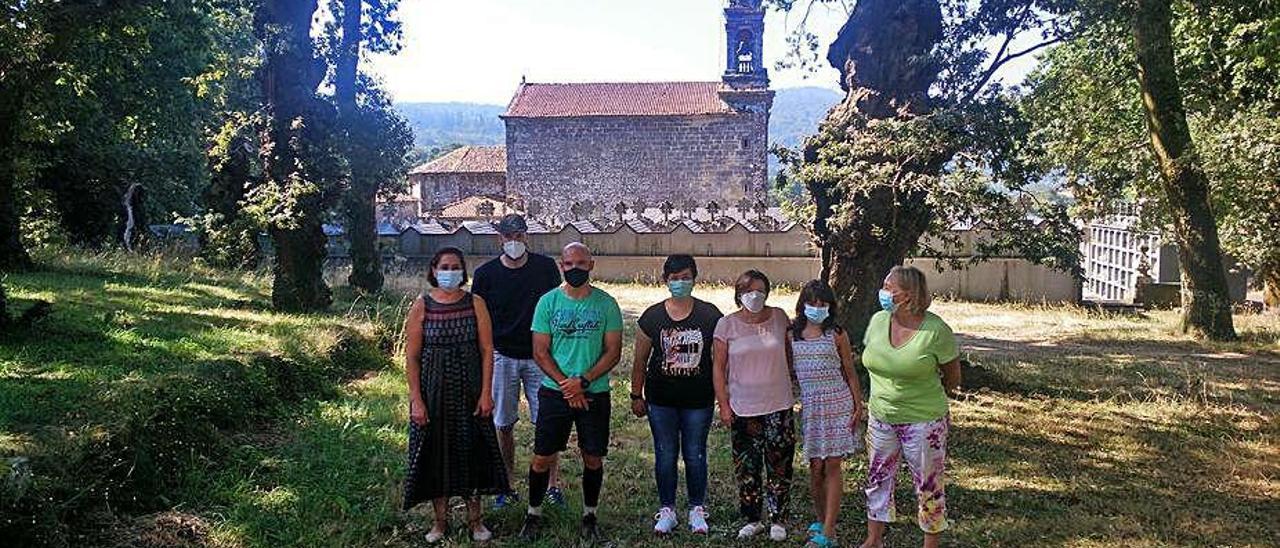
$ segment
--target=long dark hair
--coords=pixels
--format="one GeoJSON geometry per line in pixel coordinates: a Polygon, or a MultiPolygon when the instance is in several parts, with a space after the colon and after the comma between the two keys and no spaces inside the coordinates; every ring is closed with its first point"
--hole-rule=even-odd
{"type": "Polygon", "coordinates": [[[805,315],[805,304],[812,301],[819,301],[829,304],[829,315],[823,322],[821,327],[824,334],[831,330],[839,333],[843,330],[837,325],[836,320],[838,309],[833,290],[823,281],[814,279],[808,282],[803,286],[799,294],[796,305],[796,312],[791,329],[794,340],[801,340],[803,331],[809,321],[805,315]]]}
{"type": "Polygon", "coordinates": [[[444,255],[455,255],[460,261],[462,268],[463,276],[461,285],[465,286],[468,282],[469,278],[464,254],[461,250],[455,247],[443,247],[438,250],[431,259],[428,274],[428,280],[433,287],[439,287],[437,279],[434,272],[444,255]]]}

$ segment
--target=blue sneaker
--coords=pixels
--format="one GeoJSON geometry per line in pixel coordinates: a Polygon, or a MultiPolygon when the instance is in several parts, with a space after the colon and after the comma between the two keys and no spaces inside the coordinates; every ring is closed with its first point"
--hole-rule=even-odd
{"type": "Polygon", "coordinates": [[[814,522],[809,525],[807,532],[808,536],[811,537],[822,534],[825,526],[820,522],[814,522]]]}
{"type": "Polygon", "coordinates": [[[546,493],[546,500],[555,506],[564,507],[566,503],[564,495],[562,491],[559,487],[550,487],[546,493]]]}
{"type": "Polygon", "coordinates": [[[518,503],[520,499],[519,494],[513,491],[511,492],[497,495],[493,506],[496,509],[502,509],[518,503]]]}

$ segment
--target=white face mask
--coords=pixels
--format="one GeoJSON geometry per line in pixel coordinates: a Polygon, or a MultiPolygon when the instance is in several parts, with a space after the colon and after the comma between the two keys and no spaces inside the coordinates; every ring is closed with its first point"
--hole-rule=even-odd
{"type": "Polygon", "coordinates": [[[503,253],[509,258],[513,260],[517,260],[524,256],[527,250],[527,247],[524,242],[517,240],[511,240],[503,243],[503,253]]]}
{"type": "Polygon", "coordinates": [[[765,293],[758,291],[751,291],[740,295],[740,300],[744,308],[753,313],[758,313],[764,309],[765,303],[767,297],[765,293]]]}

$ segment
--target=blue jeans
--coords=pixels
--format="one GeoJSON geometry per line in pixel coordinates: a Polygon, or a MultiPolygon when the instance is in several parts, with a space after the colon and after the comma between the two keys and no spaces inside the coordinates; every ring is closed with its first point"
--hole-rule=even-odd
{"type": "Polygon", "coordinates": [[[675,508],[678,470],[677,465],[677,453],[681,454],[684,461],[689,502],[689,507],[705,505],[708,469],[706,448],[709,430],[713,415],[713,407],[685,409],[648,404],[648,417],[654,442],[655,454],[655,474],[661,506],[675,508]]]}

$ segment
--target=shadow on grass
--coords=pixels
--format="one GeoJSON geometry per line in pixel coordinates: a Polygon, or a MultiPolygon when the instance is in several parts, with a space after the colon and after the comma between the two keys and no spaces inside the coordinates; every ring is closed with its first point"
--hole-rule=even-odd
{"type": "MultiPolygon", "coordinates": [[[[1128,418],[1097,418],[1100,428],[1086,428],[1085,435],[1070,442],[1056,441],[1039,427],[1022,423],[974,425],[960,423],[953,431],[950,458],[961,476],[948,487],[948,504],[959,524],[954,535],[973,545],[1025,546],[1034,544],[1057,545],[1094,537],[1109,544],[1259,545],[1280,535],[1280,528],[1274,519],[1280,504],[1261,493],[1247,493],[1235,486],[1230,468],[1239,464],[1222,458],[1246,449],[1250,441],[1222,442],[1223,437],[1240,434],[1210,420],[1149,424],[1128,418]]],[[[1058,417],[1060,423],[1077,422],[1081,417],[1058,417]]],[[[1250,437],[1268,435],[1255,432],[1250,437]]]]}
{"type": "Polygon", "coordinates": [[[987,390],[1019,396],[1043,396],[1083,401],[1115,399],[1138,400],[1160,397],[1196,401],[1208,405],[1243,405],[1258,411],[1273,412],[1280,407],[1280,354],[1268,352],[1248,352],[1220,351],[1188,341],[1116,341],[1085,337],[1015,341],[961,334],[962,351],[973,364],[963,370],[963,387],[969,391],[987,390]]]}
{"type": "Polygon", "coordinates": [[[208,494],[199,501],[208,514],[221,516],[223,521],[215,526],[218,536],[253,546],[361,546],[374,544],[374,538],[396,539],[404,534],[406,518],[399,510],[406,440],[405,418],[399,375],[386,371],[349,384],[338,399],[313,402],[270,431],[247,435],[238,449],[222,466],[191,478],[191,490],[208,494]]]}

